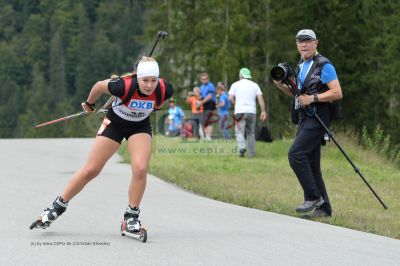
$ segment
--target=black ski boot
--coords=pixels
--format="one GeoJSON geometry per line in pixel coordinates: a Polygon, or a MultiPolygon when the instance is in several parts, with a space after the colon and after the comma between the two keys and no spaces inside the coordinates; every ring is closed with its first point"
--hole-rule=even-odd
{"type": "Polygon", "coordinates": [[[40,228],[39,227],[44,229],[50,226],[50,224],[58,218],[63,213],[64,213],[68,205],[68,200],[66,203],[59,195],[53,203],[53,207],[45,209],[43,213],[40,216],[30,227],[30,229],[36,228],[40,228]]]}
{"type": "Polygon", "coordinates": [[[129,205],[124,214],[124,221],[126,224],[126,231],[130,233],[136,233],[140,231],[141,227],[141,223],[139,219],[140,210],[137,207],[131,208],[129,205]]]}
{"type": "Polygon", "coordinates": [[[129,205],[124,214],[124,221],[122,221],[121,226],[121,235],[124,236],[126,235],[146,243],[147,239],[147,230],[143,227],[142,226],[140,221],[139,218],[138,220],[140,211],[138,207],[132,208],[129,205]]]}

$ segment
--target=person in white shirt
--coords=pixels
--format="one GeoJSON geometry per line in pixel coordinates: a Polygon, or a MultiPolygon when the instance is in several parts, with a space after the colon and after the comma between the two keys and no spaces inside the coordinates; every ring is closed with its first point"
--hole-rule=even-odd
{"type": "Polygon", "coordinates": [[[244,157],[247,150],[248,150],[248,157],[255,157],[255,135],[256,115],[257,111],[256,106],[256,99],[257,99],[261,110],[260,119],[263,122],[268,118],[265,109],[265,103],[259,85],[251,80],[251,71],[247,68],[242,68],[239,72],[239,81],[233,83],[229,91],[229,99],[234,106],[236,139],[239,150],[240,157],[244,157]],[[246,144],[245,135],[247,140],[247,146],[246,144]]]}

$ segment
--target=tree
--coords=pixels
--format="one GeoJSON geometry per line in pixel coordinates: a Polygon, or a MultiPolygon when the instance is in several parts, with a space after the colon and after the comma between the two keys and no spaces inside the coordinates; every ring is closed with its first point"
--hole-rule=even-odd
{"type": "MultiPolygon", "coordinates": [[[[73,1],[34,0],[30,1],[8,0],[0,2],[0,89],[2,136],[40,136],[30,130],[32,119],[39,118],[45,121],[79,111],[79,105],[87,96],[92,85],[98,80],[108,78],[111,73],[121,74],[131,70],[139,55],[148,55],[157,32],[163,30],[168,32],[167,38],[160,43],[153,55],[160,62],[161,75],[174,83],[175,96],[178,100],[188,90],[199,84],[199,72],[208,71],[213,82],[223,81],[229,86],[238,79],[238,72],[241,67],[248,67],[252,70],[253,80],[260,84],[268,106],[271,126],[276,136],[293,135],[294,128],[289,119],[289,99],[276,89],[270,78],[270,68],[285,60],[295,67],[299,59],[295,44],[295,35],[301,28],[313,28],[319,39],[318,50],[332,61],[335,66],[344,92],[343,107],[345,115],[342,125],[361,128],[365,125],[371,133],[379,122],[384,132],[390,134],[393,141],[399,144],[400,104],[399,75],[400,65],[395,58],[399,58],[400,37],[398,24],[400,2],[394,1],[360,0],[349,1],[327,0],[278,1],[262,0],[247,1],[231,0],[164,0],[142,1],[91,0],[73,1]],[[6,106],[16,114],[17,121],[4,113],[6,106]],[[35,109],[34,101],[38,101],[42,111],[35,109]]],[[[81,123],[72,121],[40,131],[43,136],[77,136],[81,134],[91,134],[97,128],[98,119],[81,119],[81,123]]]]}

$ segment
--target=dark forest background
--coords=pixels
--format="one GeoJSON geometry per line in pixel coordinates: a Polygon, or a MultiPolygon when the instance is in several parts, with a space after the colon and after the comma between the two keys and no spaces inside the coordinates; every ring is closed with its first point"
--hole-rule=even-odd
{"type": "MultiPolygon", "coordinates": [[[[94,136],[102,118],[95,116],[80,118],[35,130],[31,125],[82,111],[79,103],[85,100],[95,81],[107,78],[113,73],[122,74],[129,71],[139,56],[149,54],[158,30],[167,30],[168,36],[159,46],[154,55],[160,64],[162,76],[174,83],[175,97],[182,102],[188,90],[199,83],[199,72],[208,71],[212,82],[224,81],[229,85],[238,79],[238,71],[242,66],[252,69],[253,78],[261,87],[268,106],[269,124],[276,138],[292,134],[293,128],[289,118],[289,99],[275,88],[269,77],[270,69],[279,62],[286,61],[295,67],[299,59],[294,36],[301,28],[313,28],[319,40],[318,51],[332,61],[336,68],[344,93],[343,106],[345,118],[338,123],[341,130],[353,129],[361,133],[364,127],[364,134],[374,134],[378,127],[383,135],[390,138],[392,148],[400,143],[400,92],[399,88],[400,56],[400,1],[355,0],[351,1],[331,0],[322,1],[312,0],[282,1],[258,0],[249,1],[237,0],[203,0],[106,1],[88,0],[79,1],[67,0],[60,1],[44,0],[0,0],[0,138],[40,137],[73,137],[94,136]]],[[[102,97],[96,105],[101,106],[109,97],[102,97]]]]}

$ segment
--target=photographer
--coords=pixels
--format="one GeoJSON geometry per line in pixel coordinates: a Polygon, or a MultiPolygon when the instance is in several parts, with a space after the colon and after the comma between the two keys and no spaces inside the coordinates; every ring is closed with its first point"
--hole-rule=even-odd
{"type": "Polygon", "coordinates": [[[314,110],[328,127],[330,123],[330,110],[329,106],[331,102],[342,98],[342,90],[335,69],[329,60],[317,52],[318,41],[315,32],[309,29],[304,29],[297,32],[296,39],[297,48],[301,56],[300,61],[295,72],[290,77],[290,73],[280,80],[271,72],[276,86],[286,94],[291,97],[295,96],[295,103],[294,110],[295,118],[298,114],[298,129],[295,140],[289,151],[288,156],[291,167],[296,175],[304,191],[304,203],[298,206],[295,210],[299,213],[315,212],[303,216],[307,218],[315,218],[327,216],[331,216],[332,210],[322,176],[320,167],[321,141],[325,133],[324,129],[312,114],[314,110]]]}

